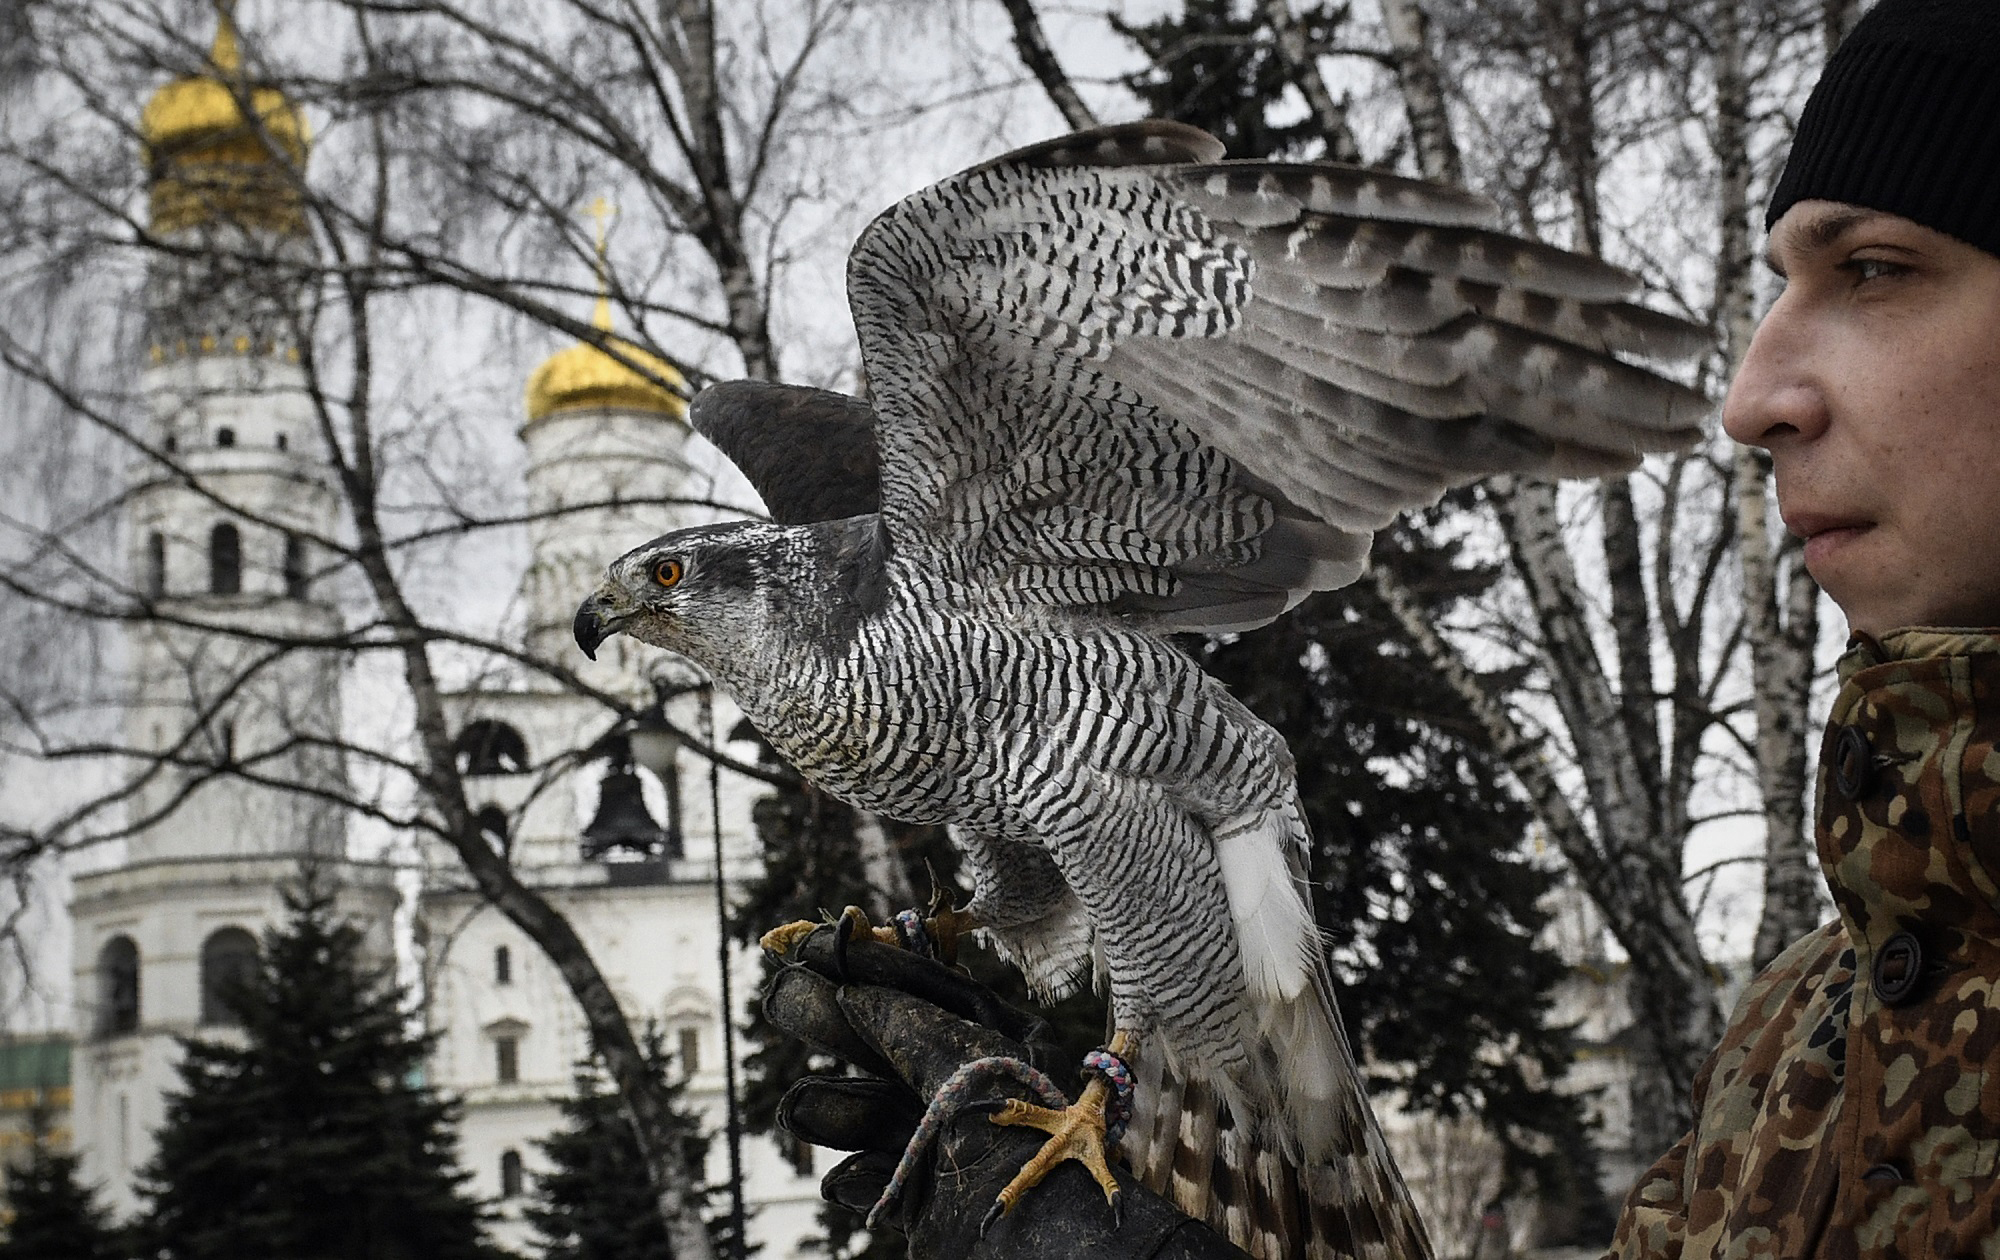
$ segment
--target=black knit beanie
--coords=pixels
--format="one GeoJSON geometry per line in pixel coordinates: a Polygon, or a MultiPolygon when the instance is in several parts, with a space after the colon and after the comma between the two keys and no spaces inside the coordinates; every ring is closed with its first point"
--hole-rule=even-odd
{"type": "Polygon", "coordinates": [[[1767,229],[1799,200],[1826,199],[1894,213],[2000,256],[2000,0],[1882,0],[1839,46],[1805,106],[1789,158],[1765,217],[1767,229]]]}

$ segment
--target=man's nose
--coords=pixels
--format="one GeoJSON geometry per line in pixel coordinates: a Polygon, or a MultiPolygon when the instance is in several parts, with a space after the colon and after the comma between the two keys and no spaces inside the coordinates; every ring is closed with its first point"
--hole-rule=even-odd
{"type": "Polygon", "coordinates": [[[1821,386],[1812,349],[1813,340],[1799,312],[1782,295],[1759,326],[1729,388],[1722,413],[1723,429],[1738,443],[1768,448],[1795,440],[1811,440],[1823,432],[1829,420],[1828,401],[1821,386]]]}

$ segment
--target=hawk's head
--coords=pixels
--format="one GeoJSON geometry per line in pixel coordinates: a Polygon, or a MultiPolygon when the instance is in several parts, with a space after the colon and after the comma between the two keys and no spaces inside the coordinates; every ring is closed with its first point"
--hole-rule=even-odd
{"type": "Polygon", "coordinates": [[[759,523],[732,523],[685,529],[650,540],[610,564],[604,582],[579,606],[572,628],[579,647],[594,660],[599,644],[618,632],[709,664],[732,645],[748,647],[763,623],[783,528],[759,523]]]}

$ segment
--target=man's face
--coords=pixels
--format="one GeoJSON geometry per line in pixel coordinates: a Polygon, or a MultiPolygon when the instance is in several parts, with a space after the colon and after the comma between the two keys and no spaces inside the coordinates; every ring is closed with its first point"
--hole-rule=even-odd
{"type": "Polygon", "coordinates": [[[1873,634],[1908,625],[2000,627],[2000,258],[1897,216],[1827,201],[1803,201],[1789,209],[1770,234],[1770,264],[1786,281],[1785,289],[1760,326],[1724,404],[1724,426],[1734,439],[1771,451],[1781,514],[1789,531],[1804,538],[1807,569],[1846,613],[1852,629],[1873,634]]]}

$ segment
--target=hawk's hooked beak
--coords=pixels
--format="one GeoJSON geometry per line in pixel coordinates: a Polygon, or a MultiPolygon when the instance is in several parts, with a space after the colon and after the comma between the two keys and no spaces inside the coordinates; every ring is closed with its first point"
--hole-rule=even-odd
{"type": "Polygon", "coordinates": [[[582,601],[573,620],[573,634],[579,647],[589,659],[595,661],[597,649],[631,614],[614,611],[603,597],[604,593],[601,589],[582,601]]]}

